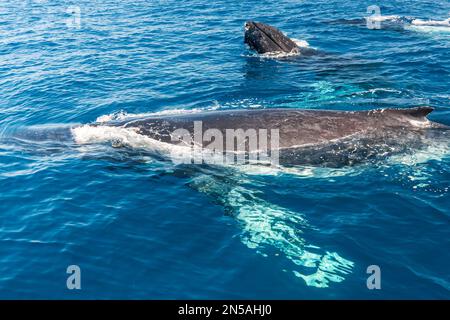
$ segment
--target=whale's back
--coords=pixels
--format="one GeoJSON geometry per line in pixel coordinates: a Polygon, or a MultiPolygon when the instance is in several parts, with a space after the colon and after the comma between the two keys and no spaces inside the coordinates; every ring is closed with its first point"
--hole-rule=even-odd
{"type": "Polygon", "coordinates": [[[431,127],[446,127],[439,124],[431,122],[425,117],[434,109],[427,107],[406,109],[389,109],[351,112],[320,110],[281,109],[235,110],[219,111],[147,118],[132,121],[122,124],[123,126],[137,128],[141,134],[146,135],[163,142],[172,142],[172,133],[178,129],[185,129],[193,134],[195,122],[201,123],[202,130],[217,129],[225,135],[227,129],[234,130],[238,129],[247,130],[267,130],[269,134],[273,130],[279,130],[281,148],[287,148],[298,146],[314,145],[345,138],[358,134],[383,135],[389,131],[393,136],[405,131],[418,131],[431,127]]]}

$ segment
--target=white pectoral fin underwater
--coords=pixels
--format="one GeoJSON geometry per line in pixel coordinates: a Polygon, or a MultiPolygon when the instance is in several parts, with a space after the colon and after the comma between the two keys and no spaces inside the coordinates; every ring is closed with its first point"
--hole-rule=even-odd
{"type": "Polygon", "coordinates": [[[321,288],[329,287],[333,283],[338,283],[344,281],[347,274],[352,272],[354,263],[342,257],[337,253],[328,251],[308,242],[304,237],[310,232],[314,232],[314,228],[309,225],[305,217],[298,213],[268,202],[258,197],[258,192],[245,186],[251,182],[245,175],[235,172],[225,176],[219,176],[200,174],[193,178],[189,184],[190,187],[210,197],[214,202],[223,206],[227,213],[233,216],[241,226],[242,230],[240,237],[242,243],[264,257],[275,255],[287,260],[282,263],[286,269],[305,281],[306,285],[321,288]]]}
{"type": "Polygon", "coordinates": [[[334,167],[348,166],[375,160],[381,160],[393,155],[417,151],[434,144],[448,145],[449,127],[427,119],[428,114],[434,110],[430,106],[401,109],[381,109],[362,111],[341,111],[269,108],[265,109],[211,111],[169,115],[159,115],[116,122],[85,125],[72,128],[73,137],[76,142],[82,144],[87,143],[120,141],[123,146],[166,150],[170,154],[170,150],[180,150],[180,155],[191,156],[191,151],[206,152],[213,152],[217,155],[240,152],[248,156],[261,150],[261,142],[265,142],[269,153],[278,155],[280,165],[290,166],[301,165],[310,165],[334,167]],[[227,135],[231,133],[242,140],[242,148],[235,144],[227,145],[227,135]],[[259,134],[266,133],[265,141],[259,134]],[[256,134],[252,141],[252,133],[256,134]]]}

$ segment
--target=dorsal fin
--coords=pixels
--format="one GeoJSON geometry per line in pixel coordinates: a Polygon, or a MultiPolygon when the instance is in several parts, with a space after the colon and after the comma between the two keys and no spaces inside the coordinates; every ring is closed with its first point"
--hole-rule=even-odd
{"type": "Polygon", "coordinates": [[[423,107],[418,107],[402,109],[385,109],[384,112],[393,113],[395,114],[408,116],[416,118],[421,118],[425,117],[429,114],[435,109],[429,106],[421,106],[423,107]]]}

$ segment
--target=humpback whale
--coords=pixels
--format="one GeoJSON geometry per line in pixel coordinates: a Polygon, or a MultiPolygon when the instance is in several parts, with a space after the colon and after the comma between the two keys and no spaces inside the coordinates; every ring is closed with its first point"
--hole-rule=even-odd
{"type": "MultiPolygon", "coordinates": [[[[215,111],[166,115],[154,115],[136,118],[103,119],[98,123],[74,126],[70,131],[59,130],[57,135],[39,131],[33,138],[43,141],[48,136],[50,140],[57,138],[65,139],[71,131],[77,150],[79,144],[87,143],[112,142],[119,137],[131,138],[124,145],[148,147],[147,141],[157,141],[165,145],[178,144],[173,139],[173,132],[179,129],[194,131],[196,121],[201,121],[205,129],[216,129],[221,132],[231,129],[279,129],[280,164],[285,165],[307,164],[334,167],[356,164],[363,161],[423,147],[440,140],[448,144],[449,128],[441,124],[429,121],[425,118],[433,109],[428,106],[408,109],[392,109],[361,111],[344,111],[285,109],[249,109],[215,111]],[[137,143],[133,144],[131,139],[136,139],[137,143]]],[[[189,187],[209,197],[213,203],[221,205],[226,213],[233,216],[241,227],[240,241],[249,248],[262,255],[278,253],[291,263],[283,266],[283,270],[290,270],[298,277],[304,280],[306,285],[323,288],[343,281],[354,270],[354,264],[325,244],[310,242],[303,235],[315,230],[301,213],[267,201],[265,196],[261,197],[261,189],[254,187],[259,184],[235,167],[187,166],[169,166],[155,172],[152,165],[149,169],[153,174],[170,175],[177,177],[187,177],[189,187]]],[[[279,182],[275,176],[271,185],[265,187],[276,188],[279,182]]],[[[138,149],[138,162],[142,161],[142,149],[138,149]]],[[[100,153],[94,155],[109,158],[109,154],[100,153]]],[[[129,155],[125,147],[127,160],[129,155]]]]}
{"type": "Polygon", "coordinates": [[[245,24],[244,42],[253,50],[260,54],[275,53],[282,53],[295,54],[310,55],[314,53],[314,49],[306,47],[301,47],[281,32],[281,31],[274,27],[263,23],[251,21],[247,21],[245,24]]]}
{"type": "Polygon", "coordinates": [[[433,30],[440,31],[450,31],[450,18],[443,20],[427,20],[406,16],[393,15],[389,15],[385,16],[380,15],[378,16],[373,16],[361,18],[349,19],[341,19],[330,21],[330,23],[345,24],[352,25],[356,25],[364,27],[368,27],[371,29],[407,30],[419,30],[429,28],[433,30]]]}
{"type": "MultiPolygon", "coordinates": [[[[202,130],[214,130],[226,137],[228,130],[241,130],[245,133],[251,130],[267,132],[271,151],[275,148],[279,155],[279,164],[288,166],[295,165],[313,165],[333,167],[352,165],[372,159],[376,159],[423,148],[437,141],[449,142],[450,128],[440,123],[430,121],[425,117],[434,110],[430,107],[417,107],[406,109],[380,109],[364,111],[341,111],[292,109],[284,108],[225,110],[172,115],[160,115],[96,125],[118,127],[166,144],[179,144],[180,140],[173,136],[176,131],[183,130],[193,137],[196,127],[196,123],[201,122],[202,130]],[[274,129],[277,133],[275,145],[272,140],[274,129]]],[[[211,138],[200,142],[200,148],[205,149],[211,148],[211,138]]],[[[244,139],[246,153],[253,152],[248,141],[244,139]]],[[[234,152],[226,145],[222,152],[234,152]]]]}
{"type": "MultiPolygon", "coordinates": [[[[111,143],[113,147],[145,147],[149,144],[157,157],[163,156],[180,146],[199,151],[216,155],[224,155],[225,163],[228,155],[235,157],[242,156],[245,164],[249,163],[268,164],[264,161],[246,161],[250,160],[261,160],[260,154],[267,151],[268,161],[273,163],[271,156],[276,155],[276,165],[288,166],[307,165],[326,167],[341,167],[359,164],[364,162],[381,160],[393,155],[408,154],[431,147],[444,147],[446,151],[450,145],[450,126],[428,120],[427,116],[433,111],[433,107],[424,106],[415,108],[397,109],[392,108],[357,111],[315,110],[287,108],[241,109],[169,114],[158,114],[141,117],[126,117],[122,119],[60,127],[32,127],[15,133],[14,138],[24,141],[44,142],[53,144],[64,143],[86,144],[104,142],[111,143]]],[[[182,155],[186,155],[185,148],[182,155]]]]}

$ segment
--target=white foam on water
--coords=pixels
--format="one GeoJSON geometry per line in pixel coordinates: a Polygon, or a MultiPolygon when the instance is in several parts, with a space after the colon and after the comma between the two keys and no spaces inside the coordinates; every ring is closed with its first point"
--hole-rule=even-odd
{"type": "MultiPolygon", "coordinates": [[[[262,54],[255,53],[251,54],[250,55],[250,56],[263,58],[275,59],[293,57],[302,55],[301,51],[299,51],[295,49],[292,50],[292,51],[288,53],[280,51],[270,52],[262,54]]],[[[290,39],[299,47],[302,48],[307,48],[316,49],[309,46],[311,45],[305,40],[301,40],[293,38],[290,39]]]]}
{"type": "Polygon", "coordinates": [[[412,20],[411,25],[418,26],[437,26],[450,27],[450,18],[449,18],[445,20],[428,20],[416,19],[412,20]]]}
{"type": "Polygon", "coordinates": [[[46,169],[48,169],[44,167],[38,167],[34,168],[20,170],[17,170],[9,172],[4,172],[0,173],[0,177],[11,177],[26,176],[30,176],[35,174],[46,169]]]}
{"type": "Polygon", "coordinates": [[[72,132],[75,142],[80,145],[104,143],[110,143],[115,147],[120,147],[125,146],[144,149],[148,151],[158,153],[156,154],[169,157],[173,160],[180,161],[184,159],[191,157],[191,148],[162,142],[147,137],[136,132],[134,128],[126,128],[120,127],[83,125],[81,126],[72,128],[72,132]]]}
{"type": "Polygon", "coordinates": [[[392,21],[399,20],[402,18],[398,15],[388,15],[384,16],[380,15],[372,15],[374,16],[366,17],[365,18],[365,19],[373,22],[377,22],[392,21]]]}
{"type": "Polygon", "coordinates": [[[408,119],[408,121],[411,125],[411,126],[419,128],[431,128],[433,124],[432,123],[431,121],[426,118],[423,118],[418,120],[414,119],[408,119]]]}
{"type": "Polygon", "coordinates": [[[168,143],[159,141],[138,133],[138,128],[101,125],[84,125],[71,128],[74,141],[81,146],[91,144],[109,143],[114,147],[130,147],[136,149],[142,149],[160,156],[162,156],[176,164],[189,164],[197,160],[201,163],[205,163],[215,165],[230,166],[235,164],[226,161],[222,152],[215,152],[206,148],[193,148],[190,146],[182,145],[182,143],[176,144],[168,143]]]}
{"type": "Polygon", "coordinates": [[[310,44],[305,40],[298,39],[292,38],[291,39],[295,44],[301,48],[303,47],[304,48],[309,48],[310,46],[310,44]]]}
{"type": "Polygon", "coordinates": [[[221,108],[220,104],[215,104],[215,105],[205,108],[181,109],[171,109],[163,110],[155,112],[137,113],[128,113],[124,111],[115,112],[110,114],[100,116],[96,119],[95,123],[105,123],[113,121],[123,121],[138,118],[143,118],[155,116],[177,115],[182,114],[189,114],[202,112],[207,111],[213,111],[221,108]]]}
{"type": "Polygon", "coordinates": [[[361,92],[364,93],[369,93],[374,94],[378,92],[382,92],[393,93],[400,94],[403,92],[401,91],[396,89],[388,88],[374,88],[367,91],[361,92]]]}
{"type": "Polygon", "coordinates": [[[427,25],[426,25],[406,25],[404,29],[418,32],[431,33],[450,33],[450,26],[427,25]]]}
{"type": "Polygon", "coordinates": [[[286,175],[295,176],[301,178],[321,178],[326,179],[339,177],[353,175],[361,171],[356,168],[352,167],[334,168],[320,167],[306,166],[301,166],[287,167],[280,165],[276,166],[272,165],[271,166],[267,165],[260,165],[244,164],[246,165],[237,166],[237,168],[240,172],[249,176],[263,176],[261,175],[270,176],[286,175]]]}

